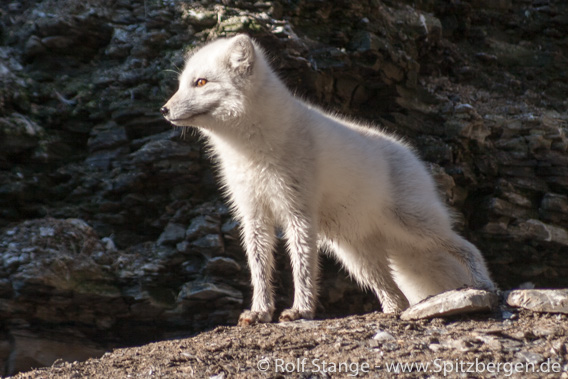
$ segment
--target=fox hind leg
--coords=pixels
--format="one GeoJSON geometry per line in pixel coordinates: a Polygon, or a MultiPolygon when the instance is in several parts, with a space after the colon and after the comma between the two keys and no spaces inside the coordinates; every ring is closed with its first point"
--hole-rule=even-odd
{"type": "Polygon", "coordinates": [[[486,264],[482,255],[474,245],[456,233],[454,232],[449,242],[445,244],[449,253],[451,254],[466,265],[468,270],[471,274],[472,279],[471,286],[477,289],[481,289],[489,291],[496,291],[497,289],[494,283],[491,279],[486,264]]]}
{"type": "Polygon", "coordinates": [[[329,244],[333,252],[349,273],[363,288],[368,288],[372,290],[380,301],[382,309],[384,313],[395,313],[404,310],[409,306],[409,302],[394,280],[387,255],[385,250],[376,250],[380,244],[368,242],[359,244],[359,246],[352,246],[346,243],[335,243],[329,244]]]}

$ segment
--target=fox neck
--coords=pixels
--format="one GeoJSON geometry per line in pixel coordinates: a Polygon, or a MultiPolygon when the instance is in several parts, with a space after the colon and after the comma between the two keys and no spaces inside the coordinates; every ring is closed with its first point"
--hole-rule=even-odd
{"type": "Polygon", "coordinates": [[[221,122],[214,127],[202,129],[203,134],[207,136],[212,144],[214,150],[221,150],[229,147],[248,155],[252,152],[256,155],[276,155],[286,140],[294,133],[293,128],[297,125],[296,121],[303,110],[301,105],[290,93],[279,79],[273,73],[269,73],[256,84],[254,90],[247,93],[246,109],[239,118],[221,122]]]}

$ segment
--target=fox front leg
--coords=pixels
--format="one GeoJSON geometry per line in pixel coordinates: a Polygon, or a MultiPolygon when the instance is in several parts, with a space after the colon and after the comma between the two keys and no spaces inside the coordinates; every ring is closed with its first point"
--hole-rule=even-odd
{"type": "Polygon", "coordinates": [[[314,319],[317,301],[318,289],[318,275],[319,271],[318,252],[315,233],[310,222],[305,216],[292,217],[289,221],[285,233],[292,265],[294,284],[294,302],[292,308],[284,310],[280,316],[278,321],[293,321],[299,319],[314,319]]]}
{"type": "Polygon", "coordinates": [[[243,326],[252,325],[261,322],[271,322],[275,307],[274,305],[272,285],[272,276],[274,265],[274,261],[273,252],[276,240],[274,228],[270,223],[259,221],[244,222],[243,235],[251,277],[253,292],[251,309],[243,311],[239,318],[238,325],[243,326]]]}

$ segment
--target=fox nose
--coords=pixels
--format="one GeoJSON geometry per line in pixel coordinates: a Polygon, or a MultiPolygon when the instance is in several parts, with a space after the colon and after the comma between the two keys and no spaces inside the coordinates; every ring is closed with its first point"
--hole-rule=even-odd
{"type": "Polygon", "coordinates": [[[161,107],[160,111],[163,116],[167,116],[168,115],[170,111],[169,110],[166,106],[162,106],[164,107],[161,107]]]}

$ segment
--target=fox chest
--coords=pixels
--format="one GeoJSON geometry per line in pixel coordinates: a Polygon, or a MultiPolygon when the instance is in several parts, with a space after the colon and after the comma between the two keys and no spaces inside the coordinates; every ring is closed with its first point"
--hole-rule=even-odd
{"type": "Polygon", "coordinates": [[[235,160],[224,165],[223,170],[223,179],[230,196],[238,209],[246,209],[254,212],[263,211],[268,211],[277,218],[289,209],[295,195],[293,186],[294,180],[276,167],[268,163],[241,162],[235,160]]]}

